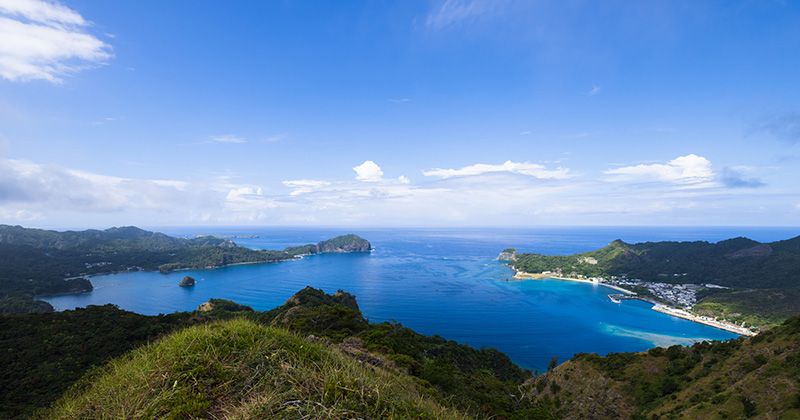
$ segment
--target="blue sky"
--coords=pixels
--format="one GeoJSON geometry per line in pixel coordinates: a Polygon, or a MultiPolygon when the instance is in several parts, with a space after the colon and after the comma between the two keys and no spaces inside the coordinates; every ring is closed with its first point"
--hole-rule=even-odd
{"type": "Polygon", "coordinates": [[[788,1],[710,1],[628,2],[475,0],[327,2],[213,2],[0,0],[0,222],[49,227],[78,227],[120,225],[532,226],[562,225],[800,225],[800,3],[788,1]]]}

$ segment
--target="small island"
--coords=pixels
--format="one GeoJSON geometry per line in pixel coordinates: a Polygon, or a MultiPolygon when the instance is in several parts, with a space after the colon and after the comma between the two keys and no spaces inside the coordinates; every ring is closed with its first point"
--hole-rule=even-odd
{"type": "Polygon", "coordinates": [[[187,275],[182,278],[178,284],[181,287],[189,287],[194,286],[196,282],[194,278],[190,276],[187,275]]]}

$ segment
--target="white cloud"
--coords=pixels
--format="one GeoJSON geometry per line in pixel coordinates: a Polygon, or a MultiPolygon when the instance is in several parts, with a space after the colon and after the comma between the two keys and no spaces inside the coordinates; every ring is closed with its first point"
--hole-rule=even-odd
{"type": "Polygon", "coordinates": [[[383,180],[383,172],[379,166],[374,162],[370,160],[366,160],[361,164],[352,168],[356,173],[356,179],[360,181],[369,182],[379,182],[383,180]]]}
{"type": "Polygon", "coordinates": [[[612,176],[610,180],[635,181],[658,181],[683,185],[707,185],[713,182],[714,176],[711,162],[706,158],[693,154],[681,156],[666,163],[642,164],[617,168],[608,170],[603,173],[612,176]]]}
{"type": "Polygon", "coordinates": [[[210,137],[210,142],[214,143],[233,144],[239,144],[246,143],[246,139],[236,135],[230,134],[221,134],[223,135],[218,135],[210,137]]]}
{"type": "Polygon", "coordinates": [[[158,180],[136,179],[110,176],[47,165],[43,165],[24,160],[0,159],[0,207],[7,207],[41,212],[46,210],[67,211],[114,212],[135,209],[159,209],[164,205],[178,204],[187,190],[187,183],[175,180],[158,180]]]}
{"type": "Polygon", "coordinates": [[[319,189],[330,185],[330,182],[321,180],[302,179],[300,180],[287,180],[282,182],[284,186],[293,189],[290,193],[291,196],[296,196],[313,192],[319,189]]]}
{"type": "Polygon", "coordinates": [[[753,202],[764,203],[771,215],[769,222],[796,219],[797,196],[778,191],[771,196],[768,188],[674,188],[685,184],[659,181],[642,188],[635,184],[612,182],[575,176],[543,182],[536,176],[521,176],[520,170],[528,172],[531,168],[512,166],[512,170],[495,171],[500,165],[488,165],[492,171],[480,166],[460,173],[492,176],[439,176],[414,184],[405,176],[387,178],[372,170],[369,183],[358,179],[339,180],[299,179],[283,181],[281,191],[269,193],[268,187],[239,181],[239,176],[212,176],[207,180],[151,179],[131,178],[41,164],[23,160],[0,159],[0,219],[5,223],[42,223],[59,226],[103,226],[125,224],[164,225],[265,223],[271,225],[295,225],[299,224],[381,226],[509,225],[513,226],[551,224],[652,224],[752,223],[753,202]]]}
{"type": "Polygon", "coordinates": [[[540,179],[566,179],[571,177],[568,169],[564,168],[548,169],[544,165],[525,162],[514,162],[509,160],[501,164],[476,164],[456,169],[445,169],[439,168],[423,171],[423,175],[431,177],[437,177],[445,179],[455,177],[474,176],[495,173],[509,173],[530,176],[540,179]]]}
{"type": "Polygon", "coordinates": [[[243,186],[230,189],[225,198],[225,202],[224,206],[226,210],[237,212],[256,212],[267,209],[273,209],[279,206],[277,202],[265,196],[262,188],[255,186],[243,186]]]}
{"type": "Polygon", "coordinates": [[[601,91],[601,86],[595,85],[594,84],[588,93],[589,96],[594,96],[600,93],[601,91]]]}
{"type": "Polygon", "coordinates": [[[45,80],[54,83],[60,83],[63,76],[90,67],[102,64],[112,57],[111,46],[102,41],[87,31],[88,24],[80,14],[56,2],[37,0],[0,0],[0,77],[12,81],[45,80]]]}

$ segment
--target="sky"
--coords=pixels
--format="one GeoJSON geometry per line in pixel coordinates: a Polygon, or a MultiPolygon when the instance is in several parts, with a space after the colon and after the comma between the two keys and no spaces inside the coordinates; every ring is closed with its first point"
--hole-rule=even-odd
{"type": "Polygon", "coordinates": [[[521,226],[618,225],[647,226],[800,226],[800,1],[606,1],[470,0],[313,2],[293,1],[109,1],[0,0],[0,223],[56,228],[101,227],[135,224],[145,226],[521,226]]]}

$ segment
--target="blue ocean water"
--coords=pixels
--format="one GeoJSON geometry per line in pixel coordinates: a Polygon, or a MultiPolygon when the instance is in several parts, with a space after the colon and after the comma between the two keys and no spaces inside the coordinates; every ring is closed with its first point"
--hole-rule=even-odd
{"type": "Polygon", "coordinates": [[[208,229],[159,229],[171,235],[192,237],[198,234],[259,235],[255,238],[234,239],[239,245],[270,250],[317,241],[352,231],[370,240],[376,249],[370,254],[319,255],[282,263],[234,266],[208,270],[194,270],[161,274],[157,272],[134,272],[92,277],[95,290],[87,294],[58,296],[46,299],[58,310],[108,303],[145,315],[190,310],[211,298],[225,298],[263,310],[277,306],[307,284],[330,293],[340,289],[355,294],[364,315],[374,322],[392,320],[425,334],[434,334],[478,347],[494,347],[508,354],[515,362],[527,368],[543,371],[552,355],[564,360],[579,352],[605,353],[643,350],[656,346],[691,343],[696,340],[733,338],[734,334],[652,311],[649,304],[638,301],[609,302],[610,290],[601,286],[557,280],[513,281],[511,270],[494,259],[500,250],[511,245],[519,250],[553,254],[565,254],[592,250],[618,238],[631,242],[669,240],[720,240],[741,235],[768,242],[800,235],[800,229],[782,228],[558,228],[536,229],[316,229],[212,228],[208,229]],[[178,280],[187,274],[198,279],[193,288],[177,287],[178,280]]]}

